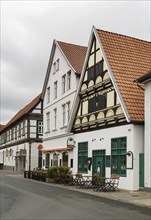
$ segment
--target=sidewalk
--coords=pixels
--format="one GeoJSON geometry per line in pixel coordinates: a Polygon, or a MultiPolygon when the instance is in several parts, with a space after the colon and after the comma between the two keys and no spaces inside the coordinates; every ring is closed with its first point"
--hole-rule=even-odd
{"type": "MultiPolygon", "coordinates": [[[[77,191],[85,193],[92,195],[98,196],[104,198],[111,199],[109,200],[119,201],[125,203],[129,203],[142,207],[146,207],[151,208],[151,192],[139,191],[132,191],[124,190],[120,189],[120,191],[112,192],[96,192],[92,190],[94,189],[80,189],[75,186],[66,186],[58,184],[48,183],[38,181],[29,179],[25,179],[25,180],[32,181],[37,182],[35,183],[45,184],[56,187],[58,187],[70,190],[77,191]]],[[[3,175],[12,175],[15,177],[24,178],[24,176],[22,173],[18,173],[13,171],[5,171],[0,170],[3,175]]]]}
{"type": "Polygon", "coordinates": [[[120,191],[112,192],[96,192],[92,190],[94,189],[79,189],[74,186],[67,186],[56,184],[48,183],[46,184],[52,185],[56,187],[59,187],[67,189],[81,192],[86,193],[92,195],[98,196],[103,198],[107,198],[108,199],[122,202],[126,203],[130,203],[138,206],[151,208],[151,192],[137,191],[132,191],[124,190],[120,189],[120,191]]]}

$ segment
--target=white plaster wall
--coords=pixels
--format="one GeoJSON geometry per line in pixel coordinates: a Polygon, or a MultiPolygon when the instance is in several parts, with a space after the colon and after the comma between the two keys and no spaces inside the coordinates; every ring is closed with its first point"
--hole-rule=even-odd
{"type": "MultiPolygon", "coordinates": [[[[131,190],[138,190],[138,170],[139,165],[137,160],[138,160],[138,155],[139,151],[142,151],[142,147],[143,147],[142,143],[143,139],[143,129],[142,127],[136,128],[138,127],[131,124],[123,126],[122,126],[104,129],[88,132],[76,134],[73,136],[76,142],[76,147],[74,148],[73,157],[74,155],[73,173],[77,173],[77,164],[78,144],[79,142],[83,142],[87,141],[88,143],[88,157],[92,157],[92,150],[101,149],[105,149],[106,151],[106,155],[111,155],[111,138],[127,137],[127,151],[132,151],[134,154],[134,169],[132,170],[128,169],[126,177],[120,177],[120,179],[119,188],[131,190]],[[99,138],[103,138],[102,142],[99,138]],[[93,142],[92,139],[97,139],[93,142]],[[133,138],[134,134],[135,132],[135,138],[134,136],[133,138]],[[137,147],[135,146],[137,143],[137,147]],[[136,172],[137,174],[133,174],[136,172]]],[[[110,177],[111,175],[111,170],[110,168],[106,168],[106,177],[110,177]]],[[[92,175],[92,166],[90,172],[89,170],[87,175],[92,175]]]]}
{"type": "Polygon", "coordinates": [[[133,127],[133,144],[134,160],[134,166],[133,183],[133,188],[136,190],[140,189],[139,188],[139,155],[140,153],[144,153],[144,126],[142,125],[133,125],[134,129],[133,127]]]}
{"type": "Polygon", "coordinates": [[[145,150],[144,154],[145,168],[145,187],[151,189],[151,81],[149,81],[149,82],[145,84],[145,150]]]}
{"type": "MultiPolygon", "coordinates": [[[[66,137],[55,138],[44,142],[44,149],[50,149],[65,148],[67,147],[67,140],[69,137],[73,137],[73,136],[69,134],[65,136],[66,137]]],[[[70,167],[70,160],[73,159],[73,151],[69,151],[68,154],[68,167],[70,167]]],[[[62,153],[60,153],[58,157],[58,166],[59,164],[60,159],[62,159],[62,153]]],[[[51,164],[51,159],[53,159],[53,153],[50,153],[50,166],[51,164]]],[[[45,153],[43,153],[43,159],[45,159],[45,153]]],[[[42,167],[45,168],[45,166],[42,167]]],[[[71,170],[72,172],[72,167],[71,170]]]]}
{"type": "Polygon", "coordinates": [[[49,78],[47,86],[47,88],[50,87],[50,101],[51,102],[47,103],[47,92],[45,93],[44,100],[44,110],[43,114],[44,124],[44,130],[43,139],[44,143],[46,138],[47,138],[65,134],[66,127],[62,128],[62,105],[68,102],[70,102],[70,110],[71,110],[73,102],[76,92],[79,80],[79,78],[73,71],[69,65],[60,51],[60,50],[57,46],[54,54],[53,63],[59,58],[59,69],[54,75],[53,70],[53,68],[51,69],[49,78]],[[71,89],[70,89],[63,94],[62,93],[62,76],[68,72],[70,69],[71,71],[71,89]],[[46,113],[47,113],[50,112],[50,132],[47,132],[46,113]],[[57,108],[57,128],[54,132],[54,109],[57,108]],[[58,80],[58,86],[57,97],[58,98],[54,99],[54,82],[58,80]]]}

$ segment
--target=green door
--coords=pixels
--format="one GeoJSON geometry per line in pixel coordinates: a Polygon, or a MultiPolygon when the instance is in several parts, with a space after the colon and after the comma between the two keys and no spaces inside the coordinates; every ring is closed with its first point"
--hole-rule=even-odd
{"type": "Polygon", "coordinates": [[[105,177],[105,150],[93,150],[92,155],[92,164],[93,168],[92,170],[93,174],[97,172],[98,165],[100,168],[100,175],[101,177],[105,177]]]}
{"type": "Polygon", "coordinates": [[[139,187],[144,187],[144,155],[145,154],[141,153],[139,155],[139,187]]]}

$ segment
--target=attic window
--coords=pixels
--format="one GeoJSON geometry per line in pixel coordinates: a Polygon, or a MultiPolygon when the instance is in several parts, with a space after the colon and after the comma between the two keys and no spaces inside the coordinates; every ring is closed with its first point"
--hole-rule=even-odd
{"type": "Polygon", "coordinates": [[[53,63],[53,74],[57,72],[59,69],[59,59],[57,59],[56,62],[53,63]]]}

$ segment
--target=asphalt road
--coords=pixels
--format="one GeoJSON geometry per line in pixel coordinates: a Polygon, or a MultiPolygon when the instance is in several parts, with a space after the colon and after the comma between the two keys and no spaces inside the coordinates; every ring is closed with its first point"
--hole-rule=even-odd
{"type": "Polygon", "coordinates": [[[1,180],[0,191],[0,202],[1,211],[0,215],[2,220],[6,219],[9,220],[35,220],[39,219],[44,220],[48,219],[53,220],[111,220],[109,219],[118,220],[136,220],[151,220],[150,211],[148,208],[138,207],[130,204],[126,204],[91,195],[89,195],[77,191],[73,191],[53,186],[50,184],[43,183],[23,178],[18,176],[12,175],[5,175],[1,173],[0,180],[1,180]]]}

